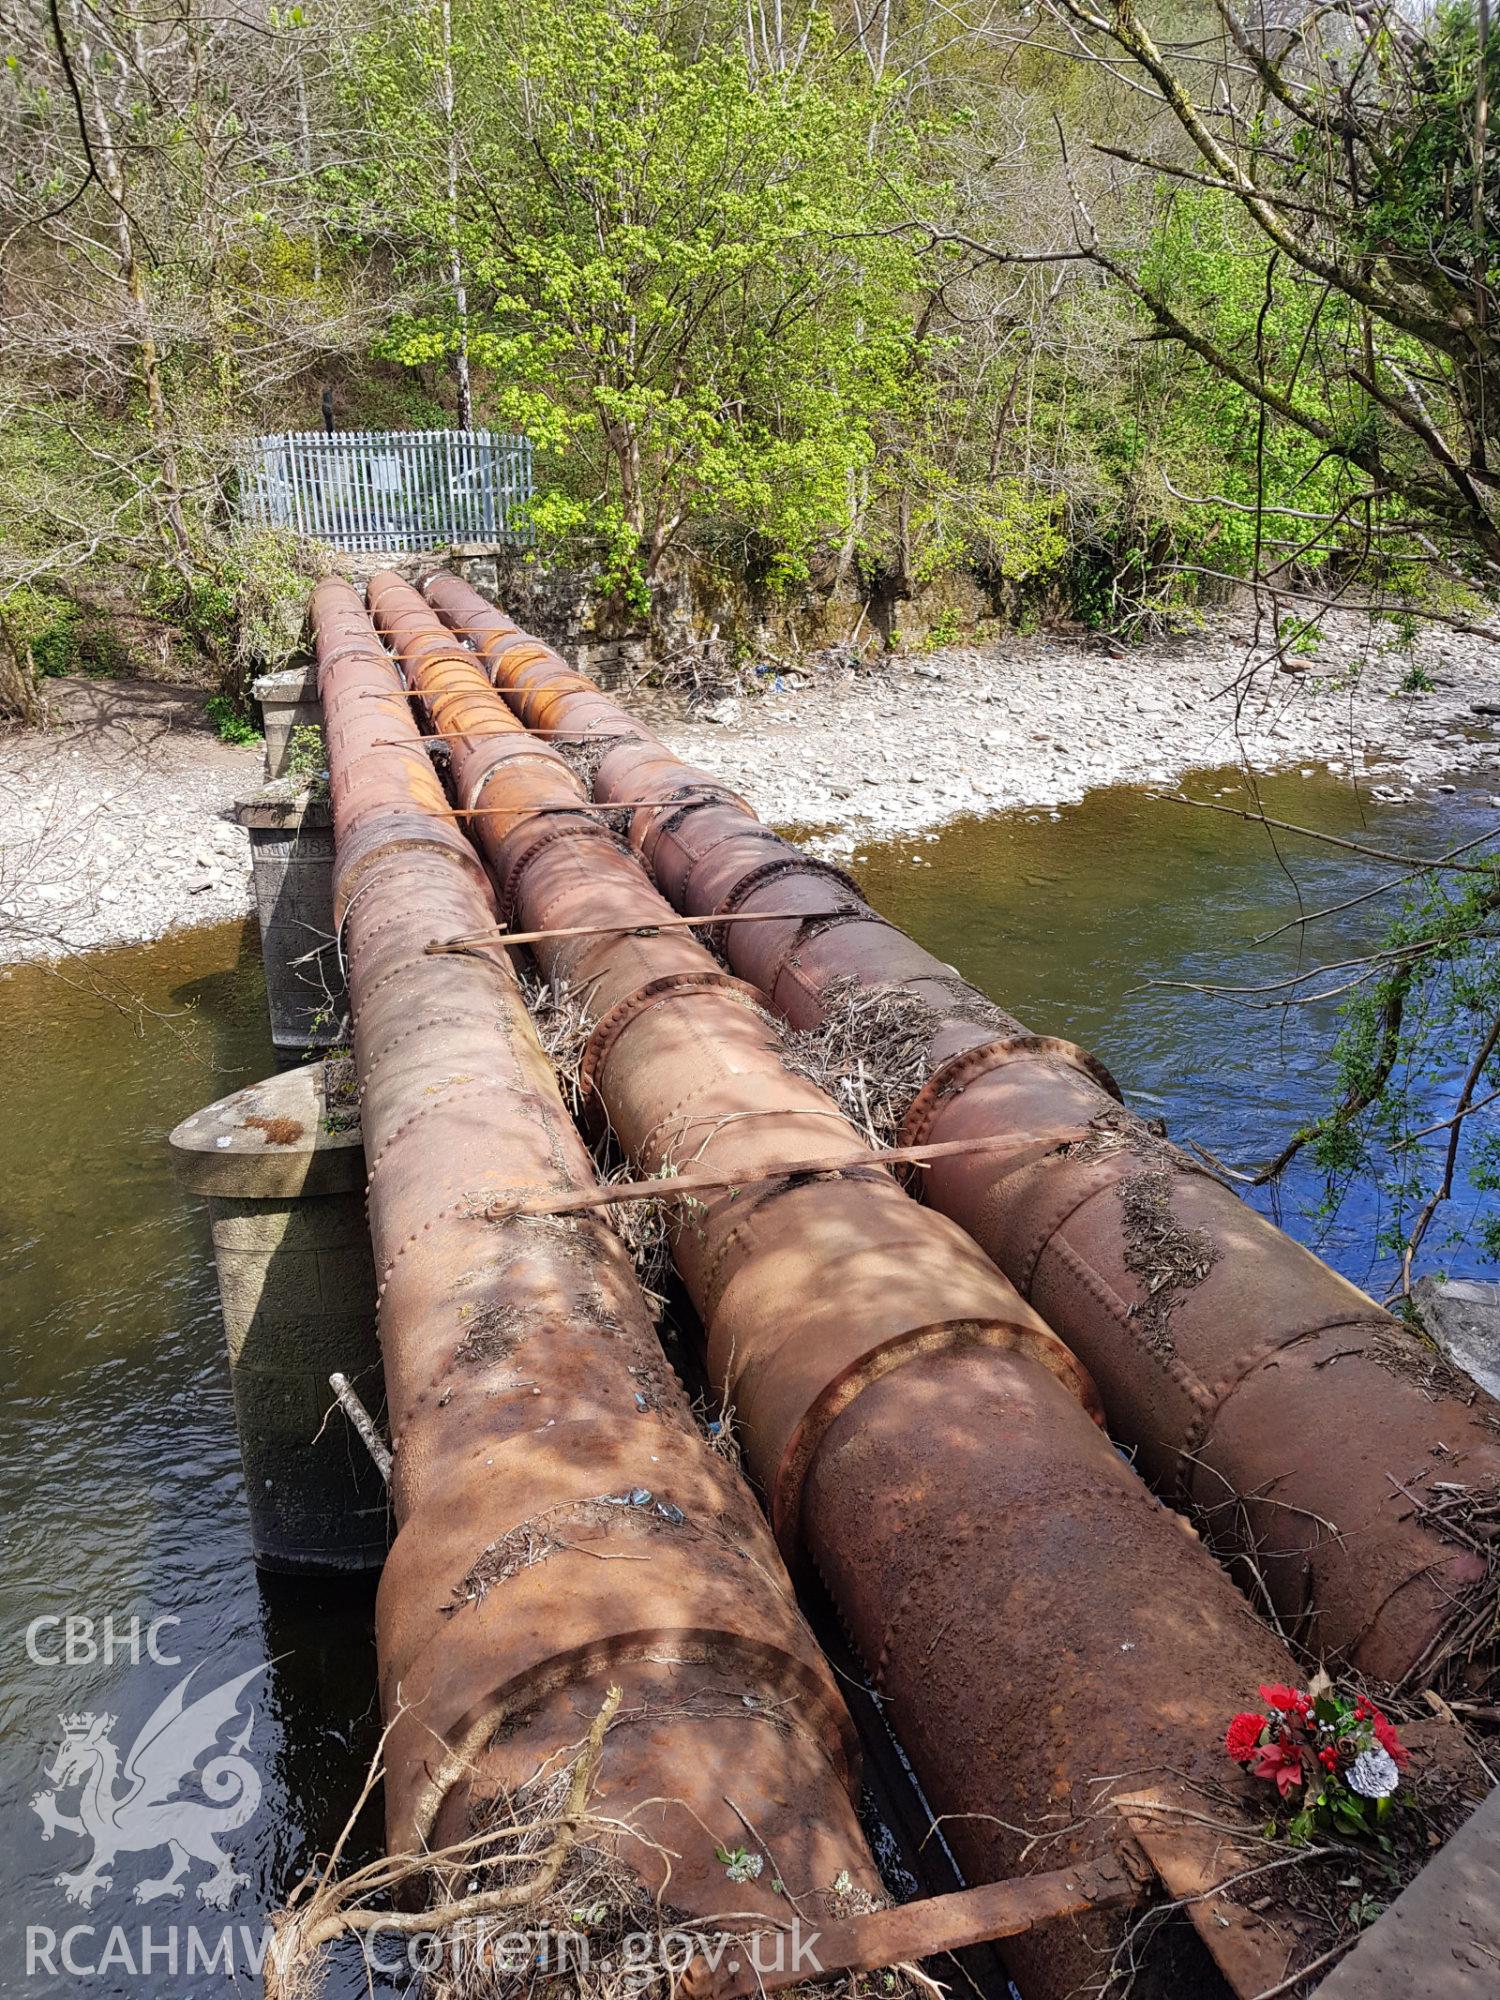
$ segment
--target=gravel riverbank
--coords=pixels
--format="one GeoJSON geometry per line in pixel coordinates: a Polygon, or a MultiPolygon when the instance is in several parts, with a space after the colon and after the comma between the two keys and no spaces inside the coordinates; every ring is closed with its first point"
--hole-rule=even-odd
{"type": "Polygon", "coordinates": [[[52,727],[0,735],[0,961],[57,958],[81,951],[144,942],[176,929],[227,921],[251,909],[249,835],[227,817],[234,801],[260,783],[262,745],[225,745],[205,719],[202,692],[133,680],[49,682],[52,727]]]}
{"type": "MultiPolygon", "coordinates": [[[[806,827],[821,852],[847,857],[868,841],[923,831],[965,814],[1056,806],[1112,783],[1175,784],[1189,770],[1240,763],[1263,771],[1321,764],[1389,797],[1425,795],[1462,770],[1490,769],[1500,802],[1500,718],[1476,714],[1474,704],[1500,701],[1500,656],[1484,642],[1443,631],[1423,635],[1414,656],[1381,651],[1379,635],[1361,620],[1325,619],[1318,654],[1279,674],[1229,619],[1194,639],[1118,653],[1072,641],[1008,636],[988,645],[890,657],[860,671],[815,665],[760,694],[687,711],[679,701],[643,694],[640,705],[674,748],[740,787],[767,821],[806,827]],[[1399,691],[1413,662],[1432,689],[1399,691]]],[[[52,682],[53,728],[0,735],[0,961],[45,957],[152,939],[174,929],[230,919],[251,909],[248,838],[227,813],[260,780],[261,747],[223,745],[204,720],[201,693],[137,682],[52,682]]]]}
{"type": "Polygon", "coordinates": [[[890,659],[866,671],[811,673],[764,697],[712,705],[698,716],[664,716],[657,725],[675,751],[715,771],[744,792],[767,821],[804,825],[826,855],[851,855],[862,842],[918,832],[967,814],[1058,806],[1108,784],[1175,786],[1190,770],[1237,765],[1264,772],[1319,764],[1395,801],[1432,790],[1456,772],[1489,766],[1500,802],[1500,718],[1476,714],[1474,703],[1500,703],[1500,655],[1492,644],[1445,631],[1422,638],[1414,656],[1381,651],[1378,633],[1363,619],[1326,619],[1317,656],[1284,673],[1228,621],[1196,639],[1118,654],[1068,641],[1007,639],[987,648],[956,648],[890,659]],[[1415,663],[1431,691],[1403,692],[1401,684],[1415,663]]]}

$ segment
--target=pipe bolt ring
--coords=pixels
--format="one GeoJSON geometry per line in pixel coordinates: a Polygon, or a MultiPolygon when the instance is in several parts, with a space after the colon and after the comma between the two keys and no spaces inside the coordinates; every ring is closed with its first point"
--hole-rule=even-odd
{"type": "Polygon", "coordinates": [[[627,844],[604,828],[596,826],[590,818],[587,824],[580,825],[568,824],[543,832],[530,841],[516,862],[507,868],[499,914],[501,928],[511,928],[516,913],[520,884],[527,870],[540,853],[560,840],[596,839],[607,843],[619,852],[627,855],[639,869],[641,862],[627,844]]]}
{"type": "Polygon", "coordinates": [[[941,1100],[961,1092],[975,1079],[1011,1062],[1054,1057],[1106,1091],[1117,1102],[1123,1102],[1119,1087],[1104,1065],[1077,1044],[1056,1037],[1004,1035],[991,1042],[959,1052],[931,1074],[909,1106],[896,1140],[899,1145],[920,1145],[927,1139],[929,1124],[941,1100]]]}
{"type": "Polygon", "coordinates": [[[727,995],[766,1019],[764,1000],[758,990],[728,973],[716,969],[697,972],[672,974],[646,983],[614,1004],[595,1023],[585,1043],[579,1068],[579,1087],[584,1095],[598,1097],[597,1077],[619,1036],[635,1016],[655,1005],[694,992],[710,991],[727,995]]]}

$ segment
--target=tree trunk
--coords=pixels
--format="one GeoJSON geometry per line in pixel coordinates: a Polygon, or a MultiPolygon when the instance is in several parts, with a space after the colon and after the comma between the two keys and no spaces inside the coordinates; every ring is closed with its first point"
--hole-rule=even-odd
{"type": "Polygon", "coordinates": [[[450,233],[450,276],[458,328],[458,344],[456,358],[458,428],[468,430],[473,428],[472,392],[468,342],[468,302],[459,237],[458,175],[458,142],[455,109],[456,93],[454,80],[451,0],[441,0],[442,56],[441,82],[446,148],[448,222],[450,233]]]}
{"type": "Polygon", "coordinates": [[[98,170],[112,204],[117,256],[122,280],[130,302],[129,313],[141,379],[146,393],[149,425],[154,445],[164,519],[180,568],[186,573],[191,561],[191,542],[186,523],[178,458],[164,392],[160,355],[151,323],[149,300],[135,240],[135,226],[126,207],[124,177],[87,42],[82,44],[80,68],[88,89],[98,170]]]}
{"type": "Polygon", "coordinates": [[[20,646],[4,614],[0,611],[0,719],[18,722],[27,727],[39,727],[46,721],[46,706],[30,651],[20,646]]]}

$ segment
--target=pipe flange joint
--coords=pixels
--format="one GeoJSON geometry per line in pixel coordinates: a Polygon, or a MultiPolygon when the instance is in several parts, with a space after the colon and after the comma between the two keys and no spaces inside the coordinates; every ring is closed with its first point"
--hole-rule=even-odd
{"type": "Polygon", "coordinates": [[[688,993],[707,991],[723,994],[765,1018],[764,996],[755,988],[728,973],[715,970],[675,973],[650,981],[618,1001],[598,1019],[585,1042],[579,1069],[579,1093],[596,1108],[603,1102],[595,1080],[622,1032],[637,1016],[656,1005],[688,993]]]}
{"type": "Polygon", "coordinates": [[[933,1072],[911,1103],[901,1124],[896,1143],[901,1146],[920,1145],[928,1138],[932,1119],[943,1100],[960,1093],[978,1078],[1012,1062],[1040,1059],[1055,1061],[1073,1069],[1105,1091],[1115,1101],[1124,1102],[1119,1086],[1103,1063],[1075,1043],[1051,1036],[1011,1035],[959,1052],[933,1072]]]}
{"type": "MultiPolygon", "coordinates": [[[[802,1551],[802,1500],[807,1475],[830,1427],[870,1384],[905,1366],[943,1352],[966,1347],[997,1348],[1031,1360],[1055,1378],[1096,1424],[1103,1425],[1104,1415],[1097,1387],[1081,1362],[1051,1329],[1021,1321],[966,1318],[913,1327],[874,1344],[823,1385],[808,1403],[786,1440],[768,1486],[769,1511],[779,1546],[792,1562],[802,1551]]],[[[749,1431],[753,1418],[742,1409],[741,1421],[749,1431]]]]}
{"type": "MultiPolygon", "coordinates": [[[[595,816],[579,814],[576,820],[571,816],[530,838],[522,854],[505,868],[500,904],[500,921],[503,928],[511,928],[517,911],[521,884],[529,868],[539,854],[559,841],[585,837],[605,843],[625,855],[639,868],[639,859],[624,841],[599,824],[595,816]]],[[[519,824],[524,826],[527,820],[523,817],[519,824]]],[[[534,813],[529,816],[534,820],[539,816],[534,813]]]]}
{"type": "MultiPolygon", "coordinates": [[[[478,806],[486,787],[498,776],[509,773],[517,763],[531,762],[544,764],[551,770],[572,776],[571,767],[556,752],[528,737],[519,724],[513,737],[509,731],[481,733],[499,735],[508,743],[519,746],[514,750],[475,753],[475,762],[482,756],[488,759],[485,768],[464,787],[459,810],[472,812],[478,806]]],[[[517,823],[538,812],[556,810],[552,804],[517,808],[515,816],[517,823]]],[[[588,802],[580,788],[577,801],[582,807],[588,802]]]]}
{"type": "MultiPolygon", "coordinates": [[[[715,915],[720,918],[737,913],[750,895],[770,882],[791,874],[808,874],[830,882],[848,891],[858,901],[859,909],[844,914],[833,921],[847,921],[857,916],[884,923],[865,901],[862,885],[853,875],[832,863],[812,857],[779,855],[757,867],[738,880],[718,904],[715,915]]],[[[716,950],[724,951],[727,933],[725,927],[716,923],[710,930],[710,941],[716,950]]],[[[786,920],[797,925],[797,939],[802,938],[804,926],[812,920],[788,911],[786,920]]],[[[693,873],[705,855],[694,862],[686,880],[690,886],[693,873]]],[[[780,836],[771,833],[772,840],[780,841],[780,836]]]]}

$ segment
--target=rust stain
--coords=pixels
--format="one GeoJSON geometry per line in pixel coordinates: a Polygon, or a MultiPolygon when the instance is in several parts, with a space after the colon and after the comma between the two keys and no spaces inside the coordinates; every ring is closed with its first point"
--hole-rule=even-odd
{"type": "Polygon", "coordinates": [[[266,1145],[291,1146],[303,1137],[305,1130],[304,1123],[286,1116],[266,1116],[259,1114],[250,1114],[240,1121],[241,1127],[261,1130],[266,1145]]]}
{"type": "MultiPolygon", "coordinates": [[[[766,827],[713,776],[681,761],[605,692],[526,650],[516,628],[453,576],[430,579],[431,600],[450,624],[465,627],[519,717],[606,738],[593,783],[595,801],[632,808],[630,839],[673,908],[697,916],[745,909],[787,919],[721,931],[723,958],[797,1030],[817,1030],[858,991],[924,1006],[926,1079],[896,1136],[899,1143],[1005,1137],[1014,1143],[941,1161],[922,1178],[924,1199],[967,1231],[1059,1334],[1098,1384],[1112,1431],[1165,1498],[1192,1507],[1221,1558],[1249,1557],[1283,1624],[1317,1654],[1387,1682],[1432,1675],[1448,1660],[1469,1691],[1500,1674],[1500,1572],[1448,1537],[1437,1514],[1402,1501],[1446,1461],[1475,1493],[1500,1484],[1500,1403],[1438,1378],[1418,1337],[1163,1138],[1120,1116],[1107,1072],[1085,1052],[1029,1035],[945,964],[861,902],[854,917],[818,926],[803,914],[827,901],[827,868],[766,827]]],[[[878,1089],[877,1055],[862,1052],[878,1089]]]]}
{"type": "MultiPolygon", "coordinates": [[[[724,968],[689,931],[658,928],[670,909],[640,864],[664,865],[670,835],[623,850],[596,818],[560,810],[585,796],[574,767],[501,719],[588,734],[597,723],[618,738],[598,767],[601,787],[628,769],[652,800],[708,790],[706,812],[747,828],[746,808],[707,776],[679,765],[604,695],[450,576],[429,580],[430,598],[475,644],[462,685],[416,592],[377,578],[376,611],[439,730],[473,710],[481,662],[495,677],[483,736],[452,744],[459,799],[518,808],[478,822],[475,838],[549,981],[574,995],[592,1023],[582,1069],[585,1092],[642,1174],[710,1172],[730,1183],[672,1208],[672,1258],[704,1324],[709,1375],[734,1406],[735,1428],[787,1559],[822,1576],[969,1879],[1093,1859],[1111,1839],[1100,1776],[1168,1763],[1204,1779],[1221,1777],[1223,1720],[1260,1680],[1293,1675],[1292,1662],[1205,1550],[1156,1504],[1099,1426],[1090,1375],[976,1243],[875,1165],[830,1179],[758,1184],[787,1161],[861,1150],[862,1137],[813,1081],[786,1068],[782,1037],[752,995],[776,983],[747,976],[810,951],[803,919],[725,928],[764,935],[724,968]],[[1047,1826],[1056,1837],[1037,1848],[1022,1830],[1047,1826]]],[[[1078,1991],[1119,1944],[1124,1920],[1100,1911],[1007,1948],[1016,1983],[1040,2000],[1078,1991]]],[[[863,928],[836,921],[816,934],[853,969],[846,946],[863,928]]],[[[804,909],[827,912],[827,871],[800,887],[804,909]]],[[[686,828],[699,812],[674,801],[652,826],[686,828]]],[[[993,1010],[963,1024],[973,1044],[994,1039],[993,1010]]],[[[754,830],[755,867],[765,862],[764,829],[754,830]]],[[[931,1004],[951,991],[946,967],[931,1004]]]]}

